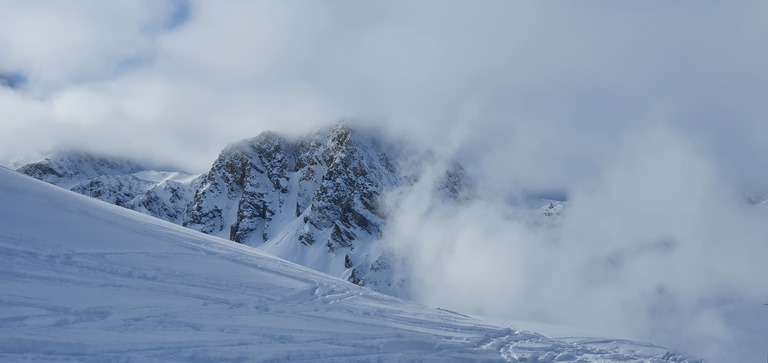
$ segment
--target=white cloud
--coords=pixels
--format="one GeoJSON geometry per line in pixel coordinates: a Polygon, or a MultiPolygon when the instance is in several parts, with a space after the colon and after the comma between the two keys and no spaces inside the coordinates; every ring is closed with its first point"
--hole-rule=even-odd
{"type": "Polygon", "coordinates": [[[598,177],[573,187],[566,214],[556,230],[532,226],[509,217],[516,209],[495,197],[468,206],[431,208],[429,188],[417,187],[405,198],[384,236],[387,241],[411,257],[414,296],[421,301],[466,312],[524,320],[539,320],[574,326],[598,332],[666,344],[717,361],[729,360],[745,334],[728,319],[730,307],[717,301],[748,297],[768,297],[768,288],[761,282],[768,273],[768,266],[761,262],[768,250],[761,236],[768,234],[763,211],[746,206],[726,183],[710,159],[686,136],[664,124],[635,129],[621,138],[621,145],[601,168],[598,177]]]}
{"type": "Polygon", "coordinates": [[[126,63],[146,56],[151,47],[151,35],[154,25],[162,21],[160,17],[169,6],[153,1],[118,1],[107,3],[99,1],[78,1],[65,3],[41,1],[3,1],[0,12],[0,33],[4,34],[0,48],[0,60],[3,68],[20,71],[28,75],[34,86],[49,87],[56,89],[65,88],[72,81],[86,81],[110,78],[126,63]]]}
{"type": "MultiPolygon", "coordinates": [[[[475,145],[492,139],[514,162],[511,166],[517,185],[567,187],[571,179],[587,177],[596,170],[599,159],[610,152],[611,143],[626,127],[642,122],[652,112],[705,139],[724,166],[739,160],[750,166],[731,169],[737,181],[756,187],[750,180],[768,177],[765,159],[755,156],[765,151],[763,143],[752,136],[763,130],[765,109],[757,95],[765,92],[766,51],[760,45],[767,28],[757,15],[763,6],[756,2],[743,7],[697,4],[698,17],[687,17],[678,5],[659,3],[638,5],[616,4],[600,7],[566,4],[533,5],[493,2],[472,6],[458,2],[361,4],[350,6],[312,2],[191,2],[187,21],[174,28],[165,27],[177,11],[178,2],[132,2],[110,3],[81,1],[64,5],[45,2],[9,3],[3,6],[0,46],[0,68],[28,75],[30,96],[58,106],[49,108],[48,124],[71,118],[93,119],[78,122],[102,124],[103,133],[68,141],[88,147],[90,139],[109,137],[111,127],[128,129],[128,134],[117,135],[137,142],[148,134],[142,127],[160,133],[173,147],[153,141],[142,146],[168,160],[196,170],[204,170],[217,149],[242,136],[253,135],[267,128],[285,131],[304,130],[345,117],[378,124],[436,146],[459,126],[473,134],[462,141],[475,145]],[[98,94],[99,99],[89,99],[88,108],[123,114],[115,119],[83,109],[75,95],[98,94]],[[467,117],[467,106],[476,110],[467,117]]],[[[24,118],[7,113],[3,124],[28,125],[24,118]]],[[[0,155],[16,152],[17,146],[0,149],[0,155]]]]}

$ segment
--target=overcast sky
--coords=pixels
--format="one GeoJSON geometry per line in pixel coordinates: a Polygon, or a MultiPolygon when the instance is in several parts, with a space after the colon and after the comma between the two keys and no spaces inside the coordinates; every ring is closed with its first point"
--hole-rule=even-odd
{"type": "Polygon", "coordinates": [[[572,199],[567,221],[554,238],[502,218],[507,207],[486,200],[459,211],[426,212],[416,205],[393,222],[386,236],[392,244],[408,243],[420,267],[421,300],[481,313],[585,324],[678,346],[715,349],[707,355],[719,358],[732,337],[720,313],[701,307],[701,301],[726,287],[744,296],[765,296],[765,249],[763,216],[732,203],[745,193],[768,190],[768,1],[562,1],[558,2],[466,1],[68,1],[0,1],[0,72],[17,78],[17,88],[0,87],[0,162],[58,147],[73,147],[140,158],[194,172],[206,172],[223,146],[269,129],[297,135],[342,120],[381,128],[387,135],[406,138],[461,161],[488,194],[527,191],[563,191],[572,199]],[[489,275],[504,276],[507,288],[476,283],[489,275]],[[462,289],[472,292],[483,299],[456,299],[462,289]],[[551,237],[560,241],[557,250],[546,246],[551,237]],[[435,260],[435,248],[445,253],[435,260]]]}
{"type": "Polygon", "coordinates": [[[614,153],[622,136],[659,123],[679,131],[712,157],[730,178],[751,188],[764,188],[768,179],[768,120],[768,71],[768,22],[764,21],[768,7],[764,1],[728,2],[527,2],[487,1],[478,3],[443,1],[398,2],[280,1],[93,1],[1,1],[0,13],[0,70],[26,79],[19,90],[0,89],[0,156],[3,160],[63,145],[150,158],[195,172],[204,172],[224,145],[269,129],[286,132],[302,132],[343,119],[378,125],[436,148],[459,150],[464,157],[491,154],[511,172],[517,185],[563,187],[596,173],[604,159],[614,153]]]}

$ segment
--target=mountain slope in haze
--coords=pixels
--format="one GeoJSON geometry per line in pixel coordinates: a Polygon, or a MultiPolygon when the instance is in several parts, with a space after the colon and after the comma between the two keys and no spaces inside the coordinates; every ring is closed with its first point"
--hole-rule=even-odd
{"type": "Polygon", "coordinates": [[[18,168],[17,171],[41,180],[69,189],[79,183],[102,176],[116,176],[132,174],[146,169],[137,162],[127,159],[111,157],[102,157],[91,153],[75,150],[64,150],[44,155],[42,160],[26,164],[18,168]]]}
{"type": "Polygon", "coordinates": [[[344,360],[363,361],[395,360],[546,362],[562,361],[605,362],[695,362],[657,346],[618,340],[555,340],[533,333],[494,326],[454,312],[429,308],[381,294],[239,245],[57,188],[0,167],[0,247],[3,257],[0,273],[0,361],[34,361],[276,361],[293,360],[332,361],[344,360]]]}
{"type": "Polygon", "coordinates": [[[199,177],[179,171],[167,171],[155,170],[129,159],[104,156],[77,150],[63,150],[44,155],[41,160],[21,165],[17,171],[40,180],[113,204],[145,213],[175,223],[182,223],[189,203],[199,183],[199,177]]]}

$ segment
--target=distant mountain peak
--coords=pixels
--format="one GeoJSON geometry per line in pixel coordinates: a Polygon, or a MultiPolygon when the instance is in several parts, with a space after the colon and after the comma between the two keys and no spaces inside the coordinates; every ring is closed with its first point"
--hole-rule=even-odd
{"type": "Polygon", "coordinates": [[[137,172],[147,169],[137,162],[126,158],[100,155],[86,151],[71,149],[64,149],[41,155],[41,160],[21,166],[18,171],[41,180],[57,185],[72,184],[103,175],[123,175],[137,172]]]}

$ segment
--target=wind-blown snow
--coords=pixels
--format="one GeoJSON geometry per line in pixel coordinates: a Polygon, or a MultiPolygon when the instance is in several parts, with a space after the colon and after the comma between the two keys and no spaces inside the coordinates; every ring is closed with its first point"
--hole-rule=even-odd
{"type": "Polygon", "coordinates": [[[659,347],[617,340],[553,340],[538,334],[494,326],[451,311],[432,309],[375,292],[262,253],[251,248],[199,233],[167,222],[66,191],[0,167],[0,250],[3,257],[0,273],[0,361],[146,361],[381,360],[422,360],[591,361],[688,361],[659,347]]]}

